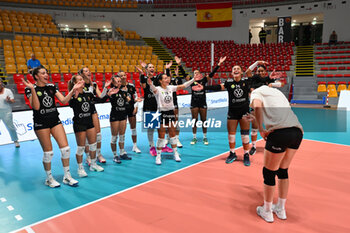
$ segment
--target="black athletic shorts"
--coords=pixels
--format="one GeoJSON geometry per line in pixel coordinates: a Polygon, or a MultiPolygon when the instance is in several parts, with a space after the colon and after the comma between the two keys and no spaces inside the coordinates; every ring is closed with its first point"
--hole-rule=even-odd
{"type": "Polygon", "coordinates": [[[124,111],[122,112],[111,113],[110,116],[110,122],[119,121],[121,121],[126,120],[127,116],[126,111],[124,111]]]}
{"type": "Polygon", "coordinates": [[[164,124],[168,125],[170,121],[171,122],[175,122],[175,114],[173,110],[169,110],[171,111],[162,111],[160,112],[161,116],[160,117],[160,123],[162,124],[166,123],[164,124]]]}
{"type": "Polygon", "coordinates": [[[296,127],[289,127],[291,128],[287,128],[279,129],[275,130],[268,135],[266,142],[265,149],[273,153],[279,153],[286,152],[284,151],[288,148],[293,149],[298,149],[301,143],[303,136],[302,130],[296,127]]]}
{"type": "Polygon", "coordinates": [[[82,132],[92,128],[94,127],[93,122],[86,124],[73,123],[73,127],[74,133],[82,132]]]}
{"type": "Polygon", "coordinates": [[[207,104],[205,99],[192,99],[191,102],[191,108],[190,106],[191,110],[193,108],[207,108],[207,104]]]}
{"type": "Polygon", "coordinates": [[[41,122],[39,121],[35,121],[34,119],[34,129],[35,131],[38,130],[50,128],[50,129],[56,126],[57,125],[61,124],[61,122],[59,118],[58,117],[56,118],[45,118],[45,121],[41,122]]]}
{"type": "Polygon", "coordinates": [[[229,109],[227,116],[227,119],[232,120],[238,120],[242,119],[243,115],[244,115],[250,112],[250,110],[249,105],[244,105],[244,106],[237,108],[233,108],[229,109]]]}
{"type": "Polygon", "coordinates": [[[133,114],[133,112],[135,108],[133,106],[131,107],[127,107],[126,109],[126,113],[128,117],[135,117],[136,115],[137,114],[133,114]]]}

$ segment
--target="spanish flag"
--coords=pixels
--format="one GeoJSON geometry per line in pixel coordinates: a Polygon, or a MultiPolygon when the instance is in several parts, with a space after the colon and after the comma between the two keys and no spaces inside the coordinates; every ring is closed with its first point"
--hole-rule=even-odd
{"type": "Polygon", "coordinates": [[[230,27],[232,24],[232,2],[229,2],[225,3],[218,3],[202,4],[198,4],[196,5],[197,11],[197,28],[204,28],[225,27],[230,27]]]}

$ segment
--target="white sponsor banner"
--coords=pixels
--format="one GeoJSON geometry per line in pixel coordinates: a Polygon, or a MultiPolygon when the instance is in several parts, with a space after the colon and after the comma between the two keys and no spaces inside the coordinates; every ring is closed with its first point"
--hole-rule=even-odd
{"type": "Polygon", "coordinates": [[[340,94],[338,104],[338,108],[344,108],[348,111],[350,111],[350,91],[346,90],[344,90],[340,92],[340,94]]]}
{"type": "MultiPolygon", "coordinates": [[[[17,130],[19,141],[24,141],[37,139],[33,127],[33,113],[31,109],[27,111],[15,112],[13,114],[14,123],[17,130]]],[[[213,108],[226,107],[228,102],[227,101],[228,95],[226,91],[220,92],[206,93],[208,108],[213,108]]],[[[73,111],[69,106],[65,107],[58,108],[59,113],[60,113],[59,117],[65,129],[66,133],[73,133],[73,111]]],[[[101,128],[108,127],[110,126],[109,120],[109,116],[111,109],[111,103],[103,103],[101,104],[96,104],[96,108],[99,115],[100,122],[101,128]]],[[[182,95],[178,97],[178,105],[180,110],[180,114],[184,114],[190,112],[190,107],[191,95],[182,95]]],[[[0,127],[0,145],[12,143],[10,136],[3,122],[1,120],[0,127]]],[[[142,121],[142,110],[143,102],[138,102],[139,110],[137,114],[137,121],[142,121]]]]}

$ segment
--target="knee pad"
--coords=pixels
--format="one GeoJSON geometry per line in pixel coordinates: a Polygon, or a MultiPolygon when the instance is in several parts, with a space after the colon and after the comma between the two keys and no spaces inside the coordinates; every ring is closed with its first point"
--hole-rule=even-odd
{"type": "Polygon", "coordinates": [[[235,136],[236,138],[235,134],[229,134],[228,139],[229,139],[229,143],[235,143],[235,136]]]}
{"type": "Polygon", "coordinates": [[[157,148],[163,148],[165,145],[165,141],[167,140],[159,138],[158,139],[156,144],[157,148]]]}
{"type": "Polygon", "coordinates": [[[263,169],[264,184],[271,186],[275,186],[275,179],[276,171],[274,171],[270,170],[265,167],[263,169]]]}
{"type": "Polygon", "coordinates": [[[258,129],[252,128],[251,133],[252,136],[256,136],[258,132],[258,129]]]}
{"type": "Polygon", "coordinates": [[[177,144],[177,140],[176,137],[173,137],[169,139],[170,144],[172,145],[177,144]]]}
{"type": "Polygon", "coordinates": [[[45,152],[44,153],[43,158],[43,162],[46,163],[50,163],[52,159],[53,155],[53,151],[47,151],[45,152]]]}
{"type": "Polygon", "coordinates": [[[277,171],[278,180],[279,179],[288,179],[288,168],[286,169],[279,168],[277,171]]]}
{"type": "Polygon", "coordinates": [[[124,143],[125,139],[125,134],[121,135],[119,135],[119,143],[124,143]]]}
{"type": "Polygon", "coordinates": [[[241,139],[243,144],[248,144],[249,142],[249,135],[241,135],[241,139]]]}
{"type": "Polygon", "coordinates": [[[96,141],[95,143],[91,144],[89,144],[89,151],[93,151],[91,152],[96,151],[97,145],[96,141]]]}
{"type": "Polygon", "coordinates": [[[80,156],[82,156],[84,152],[85,148],[85,146],[78,146],[77,149],[76,154],[80,156]]]}
{"type": "Polygon", "coordinates": [[[61,158],[64,159],[69,159],[70,155],[70,148],[68,145],[67,147],[61,148],[60,147],[61,154],[61,158]]]}
{"type": "Polygon", "coordinates": [[[132,136],[136,136],[137,135],[137,131],[135,127],[134,129],[131,129],[132,135],[132,136]]]}
{"type": "Polygon", "coordinates": [[[117,135],[115,136],[112,135],[111,140],[111,144],[116,144],[118,137],[117,135]]]}
{"type": "Polygon", "coordinates": [[[97,133],[96,136],[96,142],[99,143],[101,142],[102,138],[102,137],[101,133],[97,133]]]}

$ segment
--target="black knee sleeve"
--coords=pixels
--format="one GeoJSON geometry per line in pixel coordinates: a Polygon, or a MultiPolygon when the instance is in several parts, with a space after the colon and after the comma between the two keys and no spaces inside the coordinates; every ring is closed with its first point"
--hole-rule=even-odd
{"type": "Polygon", "coordinates": [[[271,186],[275,186],[275,179],[276,171],[274,171],[270,170],[265,167],[263,169],[264,184],[271,186]]]}
{"type": "Polygon", "coordinates": [[[279,179],[288,179],[288,168],[286,169],[279,168],[277,171],[278,180],[279,179]]]}

